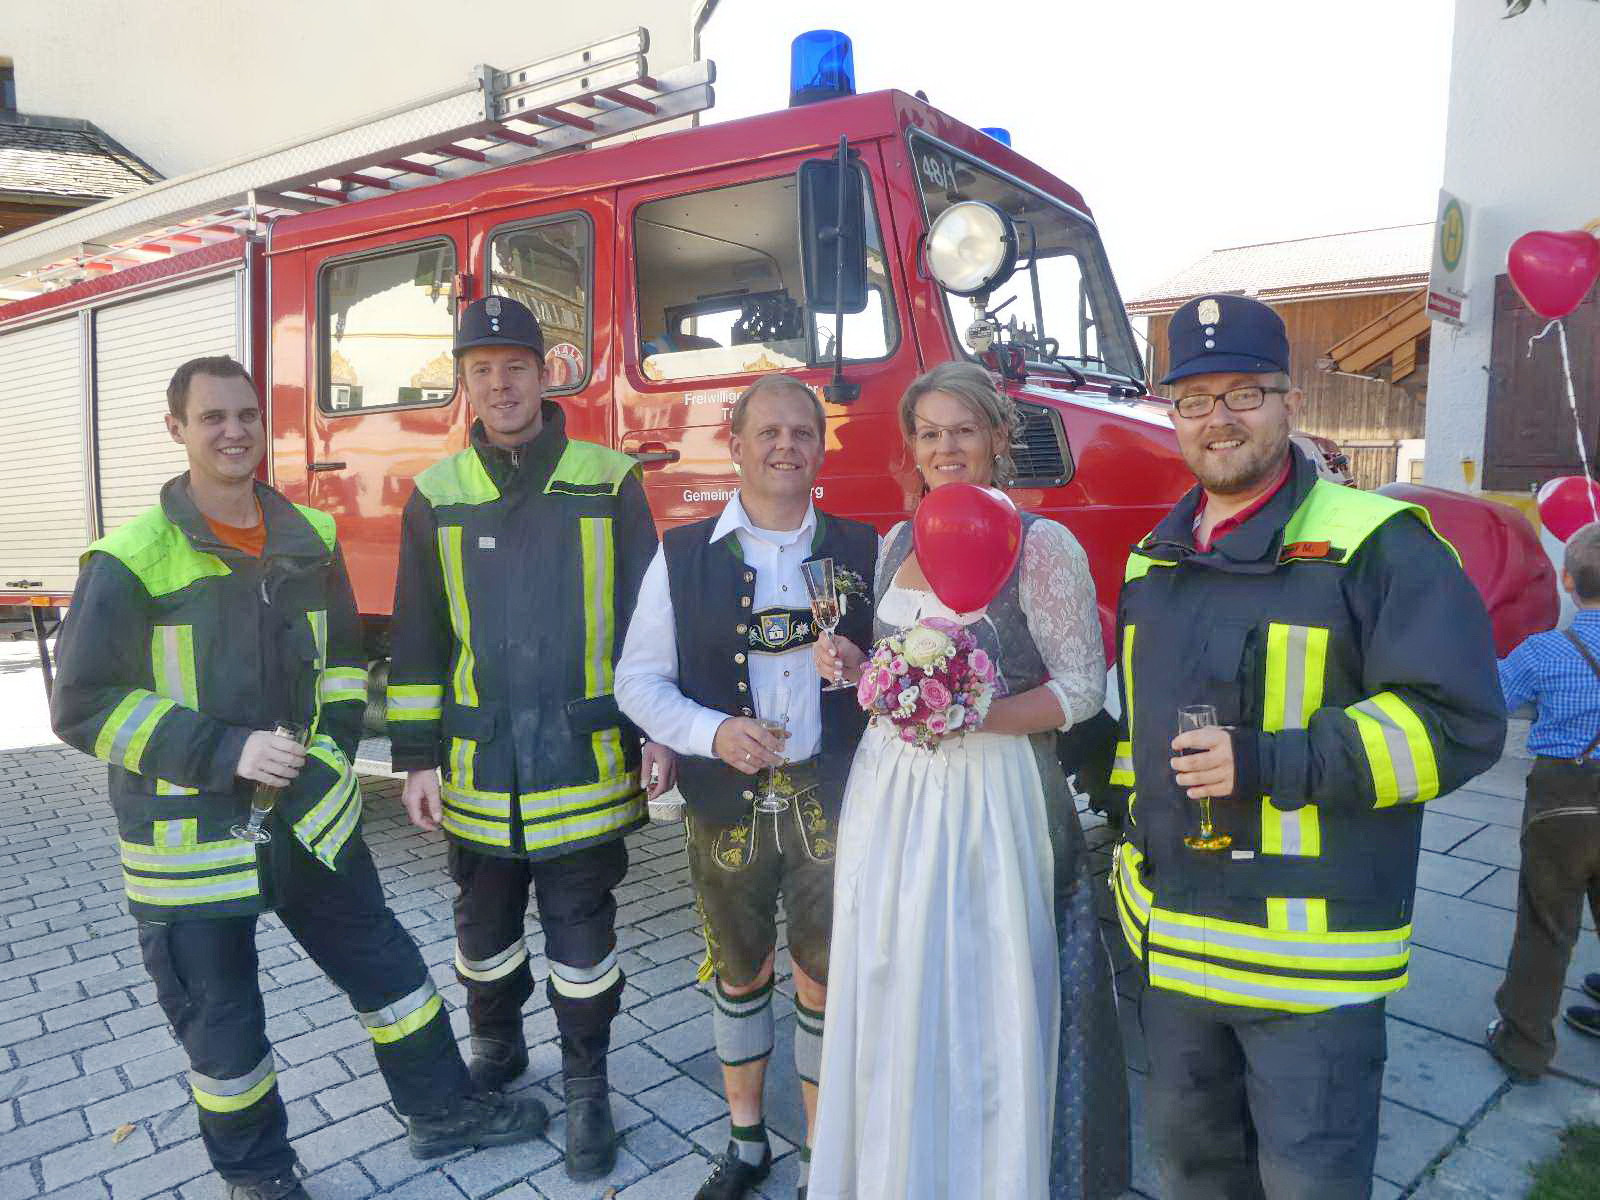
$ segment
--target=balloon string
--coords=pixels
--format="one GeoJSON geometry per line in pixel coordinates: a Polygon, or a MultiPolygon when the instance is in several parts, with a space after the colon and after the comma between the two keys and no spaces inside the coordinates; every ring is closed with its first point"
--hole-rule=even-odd
{"type": "Polygon", "coordinates": [[[1585,480],[1592,517],[1595,522],[1600,523],[1600,504],[1597,499],[1581,422],[1578,411],[1567,339],[1564,322],[1560,317],[1550,321],[1541,332],[1529,339],[1527,355],[1531,357],[1534,344],[1546,336],[1553,327],[1557,331],[1562,358],[1564,378],[1567,399],[1574,423],[1575,437],[1585,480]]]}

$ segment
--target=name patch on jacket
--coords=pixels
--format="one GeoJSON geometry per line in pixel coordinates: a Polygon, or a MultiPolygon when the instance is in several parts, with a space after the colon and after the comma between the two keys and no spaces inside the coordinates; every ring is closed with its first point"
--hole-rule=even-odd
{"type": "Polygon", "coordinates": [[[812,614],[809,609],[792,609],[780,607],[771,607],[754,612],[747,636],[751,652],[775,654],[813,643],[816,639],[812,614]]]}
{"type": "Polygon", "coordinates": [[[1342,549],[1332,546],[1326,540],[1316,542],[1298,542],[1285,545],[1280,554],[1280,563],[1286,563],[1293,560],[1316,559],[1341,559],[1344,553],[1342,549]]]}

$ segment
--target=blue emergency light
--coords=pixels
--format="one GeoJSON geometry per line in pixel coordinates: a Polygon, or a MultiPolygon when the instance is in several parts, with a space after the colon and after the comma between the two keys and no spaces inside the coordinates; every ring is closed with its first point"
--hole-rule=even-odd
{"type": "Polygon", "coordinates": [[[855,94],[855,77],[852,48],[849,37],[835,30],[815,30],[800,34],[793,40],[791,50],[791,107],[848,96],[855,94]]]}
{"type": "Polygon", "coordinates": [[[1012,138],[1009,130],[1003,127],[981,127],[979,131],[1009,147],[1012,145],[1012,138]]]}

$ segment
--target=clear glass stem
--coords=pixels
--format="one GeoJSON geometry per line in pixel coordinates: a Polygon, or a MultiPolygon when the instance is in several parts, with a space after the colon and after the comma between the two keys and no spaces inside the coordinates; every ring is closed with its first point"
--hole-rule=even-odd
{"type": "Polygon", "coordinates": [[[1200,822],[1200,833],[1202,837],[1208,839],[1214,836],[1212,820],[1211,798],[1206,796],[1199,799],[1201,813],[1200,822]]]}

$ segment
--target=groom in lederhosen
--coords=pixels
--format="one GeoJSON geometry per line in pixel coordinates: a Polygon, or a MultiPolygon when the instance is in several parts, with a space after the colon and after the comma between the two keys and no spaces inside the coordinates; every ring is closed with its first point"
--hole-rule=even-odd
{"type": "MultiPolygon", "coordinates": [[[[732,409],[730,447],[741,487],[718,517],[669,530],[644,579],[618,668],[615,691],[622,710],[653,739],[679,752],[678,784],[687,804],[689,861],[715,978],[714,1027],[733,1135],[695,1200],[740,1200],[767,1176],[772,1158],[763,1117],[763,1083],[775,1036],[772,1003],[777,904],[782,895],[795,983],[795,1056],[809,1128],[814,1118],[826,992],[836,826],[849,764],[866,722],[852,689],[823,692],[810,652],[817,635],[802,571],[803,562],[827,557],[865,586],[847,601],[838,632],[860,646],[871,644],[871,586],[878,542],[871,526],[823,514],[812,505],[812,488],[824,454],[825,412],[814,391],[793,377],[775,373],[745,389],[732,409]],[[757,804],[772,791],[787,800],[782,812],[765,812],[757,804]],[[762,727],[761,719],[787,715],[787,738],[762,727]]],[[[800,1193],[803,1198],[808,1152],[803,1150],[800,1193]]]]}

